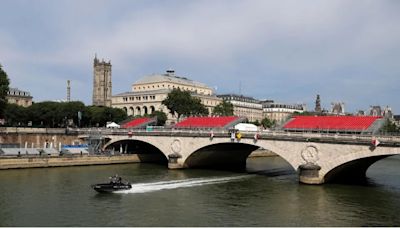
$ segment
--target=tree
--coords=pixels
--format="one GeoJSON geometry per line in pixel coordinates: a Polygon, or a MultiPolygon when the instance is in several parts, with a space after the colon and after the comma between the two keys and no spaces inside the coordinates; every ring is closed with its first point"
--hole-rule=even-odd
{"type": "Polygon", "coordinates": [[[273,127],[276,123],[276,121],[274,120],[270,120],[270,119],[266,117],[267,118],[264,118],[261,122],[262,126],[265,128],[269,128],[273,127]]]}
{"type": "Polygon", "coordinates": [[[388,119],[387,119],[384,124],[382,128],[381,127],[381,132],[388,133],[400,133],[400,128],[394,123],[388,119]]]}
{"type": "Polygon", "coordinates": [[[167,115],[164,112],[160,111],[154,111],[151,115],[150,113],[150,117],[156,117],[157,119],[157,121],[156,125],[159,126],[164,126],[167,119],[167,115]]]}
{"type": "Polygon", "coordinates": [[[99,106],[90,106],[86,108],[86,110],[83,115],[88,115],[88,123],[86,123],[90,126],[105,126],[107,122],[111,121],[116,122],[118,123],[127,118],[127,116],[124,110],[118,108],[114,108],[99,106]]]}
{"type": "Polygon", "coordinates": [[[25,126],[27,123],[30,116],[28,112],[27,108],[14,104],[7,104],[4,111],[4,116],[7,121],[7,123],[5,123],[9,126],[25,126]]]}
{"type": "Polygon", "coordinates": [[[4,72],[0,63],[0,119],[4,117],[4,111],[7,104],[7,102],[6,97],[9,90],[9,80],[7,75],[5,71],[4,72]]]}
{"type": "Polygon", "coordinates": [[[253,121],[248,121],[248,123],[253,124],[257,126],[260,126],[262,124],[257,120],[253,121]]]}
{"type": "Polygon", "coordinates": [[[168,95],[166,99],[162,101],[162,104],[166,106],[170,111],[171,115],[176,115],[179,119],[182,115],[186,116],[195,115],[208,115],[208,111],[206,107],[202,104],[201,103],[201,99],[192,97],[188,91],[182,91],[178,88],[179,89],[173,89],[168,95]]]}
{"type": "Polygon", "coordinates": [[[232,103],[228,102],[224,100],[223,99],[222,103],[221,103],[216,106],[215,107],[212,114],[214,115],[223,116],[233,116],[233,107],[232,103]]]}

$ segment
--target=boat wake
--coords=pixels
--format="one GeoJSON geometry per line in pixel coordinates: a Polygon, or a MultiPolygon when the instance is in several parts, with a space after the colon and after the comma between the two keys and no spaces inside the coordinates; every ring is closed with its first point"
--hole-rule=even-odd
{"type": "Polygon", "coordinates": [[[147,183],[142,183],[132,184],[132,188],[128,190],[119,191],[114,193],[144,193],[162,190],[170,189],[183,188],[199,186],[205,185],[225,183],[234,181],[238,181],[252,177],[253,175],[242,175],[238,176],[225,177],[203,178],[194,178],[179,180],[164,181],[147,183]]]}

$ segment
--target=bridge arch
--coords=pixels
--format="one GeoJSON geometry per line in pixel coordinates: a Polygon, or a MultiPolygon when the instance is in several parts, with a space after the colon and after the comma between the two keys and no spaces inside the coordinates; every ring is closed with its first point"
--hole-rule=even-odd
{"type": "Polygon", "coordinates": [[[184,163],[184,167],[188,168],[195,167],[212,167],[222,169],[238,169],[246,167],[246,160],[251,153],[260,147],[248,144],[238,143],[232,143],[226,142],[224,143],[218,143],[206,146],[192,152],[186,159],[184,163]]]}
{"type": "Polygon", "coordinates": [[[364,182],[366,177],[366,173],[369,167],[376,162],[380,160],[394,155],[373,155],[369,156],[358,156],[358,158],[353,157],[346,160],[339,160],[332,162],[332,168],[324,173],[320,174],[323,175],[323,182],[326,183],[334,182],[345,183],[355,183],[364,182]]]}
{"type": "Polygon", "coordinates": [[[324,180],[325,183],[333,182],[354,183],[363,182],[365,181],[366,173],[369,167],[376,162],[389,156],[390,155],[384,155],[380,156],[376,156],[368,157],[350,161],[339,166],[331,170],[325,175],[324,180]]]}
{"type": "Polygon", "coordinates": [[[121,139],[117,140],[112,140],[105,144],[103,148],[109,150],[118,151],[122,153],[132,154],[136,154],[141,162],[148,162],[161,163],[165,164],[168,162],[167,158],[163,152],[156,146],[148,142],[142,140],[134,139],[121,139]]]}
{"type": "Polygon", "coordinates": [[[246,160],[251,153],[257,149],[262,148],[266,149],[274,153],[290,164],[290,166],[296,171],[299,165],[298,160],[294,155],[294,151],[283,147],[276,141],[261,140],[257,141],[253,139],[242,139],[239,141],[231,141],[230,139],[222,138],[216,138],[211,141],[208,139],[197,140],[196,147],[192,146],[190,151],[187,154],[183,163],[183,168],[198,167],[221,167],[222,169],[239,168],[245,168],[246,164],[246,160]]]}

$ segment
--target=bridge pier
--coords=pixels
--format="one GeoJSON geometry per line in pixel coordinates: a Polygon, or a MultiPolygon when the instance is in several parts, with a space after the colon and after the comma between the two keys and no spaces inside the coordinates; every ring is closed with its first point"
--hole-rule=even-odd
{"type": "Polygon", "coordinates": [[[180,154],[174,153],[173,154],[169,154],[168,157],[168,168],[171,169],[182,169],[183,167],[179,162],[178,164],[178,159],[182,157],[180,154]]]}
{"type": "Polygon", "coordinates": [[[318,184],[322,184],[323,182],[322,178],[319,177],[319,171],[321,168],[320,166],[312,163],[307,163],[299,166],[299,182],[305,184],[314,184],[312,185],[318,184]]]}

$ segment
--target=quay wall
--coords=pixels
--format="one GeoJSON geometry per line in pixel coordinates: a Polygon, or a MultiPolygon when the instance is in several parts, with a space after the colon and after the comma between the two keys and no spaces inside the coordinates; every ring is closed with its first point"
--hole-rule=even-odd
{"type": "Polygon", "coordinates": [[[97,165],[116,164],[133,163],[137,163],[143,161],[143,157],[139,157],[136,153],[131,155],[113,156],[74,156],[40,157],[4,157],[0,158],[0,169],[34,168],[56,167],[69,166],[74,166],[97,165]]]}
{"type": "Polygon", "coordinates": [[[43,146],[47,145],[47,147],[51,145],[55,148],[58,148],[60,144],[78,144],[85,143],[80,139],[79,139],[77,134],[71,134],[65,131],[67,130],[65,129],[36,128],[27,128],[5,127],[0,127],[0,144],[19,144],[20,147],[37,148],[45,147],[43,146]]]}

